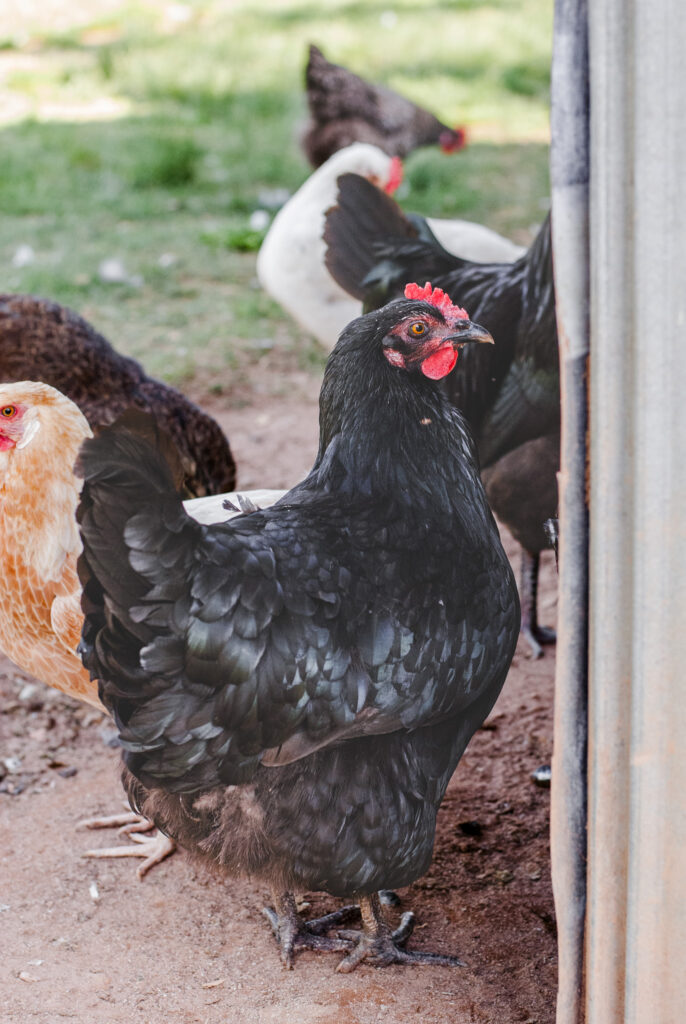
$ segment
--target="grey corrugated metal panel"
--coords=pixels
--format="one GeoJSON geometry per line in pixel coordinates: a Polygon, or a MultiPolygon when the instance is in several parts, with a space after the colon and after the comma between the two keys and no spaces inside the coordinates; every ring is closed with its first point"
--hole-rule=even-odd
{"type": "Polygon", "coordinates": [[[628,5],[605,0],[591,8],[592,162],[591,562],[589,904],[587,931],[587,1024],[673,1024],[686,1017],[686,755],[686,538],[684,528],[686,501],[686,400],[683,392],[686,370],[686,26],[682,5],[674,0],[628,5]]]}
{"type": "Polygon", "coordinates": [[[682,2],[660,0],[656,3],[635,5],[635,141],[633,158],[635,182],[634,223],[635,390],[634,547],[633,684],[629,875],[629,902],[627,924],[627,1021],[631,1024],[669,1024],[686,1018],[686,620],[686,400],[683,389],[686,382],[686,20],[682,2]]]}
{"type": "Polygon", "coordinates": [[[634,421],[628,410],[634,386],[635,361],[629,340],[634,337],[633,306],[631,302],[633,177],[632,169],[633,127],[630,101],[633,79],[632,24],[625,14],[624,0],[606,0],[590,7],[589,26],[591,101],[591,480],[589,643],[589,850],[586,958],[587,1012],[589,1024],[620,1024],[624,1019],[628,863],[631,690],[631,630],[633,590],[631,463],[634,446],[634,421]]]}
{"type": "Polygon", "coordinates": [[[588,111],[587,16],[585,0],[557,0],[555,12],[551,99],[551,150],[552,228],[562,395],[561,469],[559,479],[560,560],[551,819],[552,868],[558,930],[559,974],[557,1024],[578,1024],[582,1011],[586,864],[587,646],[588,521],[586,500],[587,366],[588,342],[588,111]]]}

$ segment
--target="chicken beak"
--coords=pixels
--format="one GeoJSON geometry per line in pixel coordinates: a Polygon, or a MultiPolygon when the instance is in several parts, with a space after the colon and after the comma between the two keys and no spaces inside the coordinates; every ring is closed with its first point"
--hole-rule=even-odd
{"type": "Polygon", "coordinates": [[[467,342],[485,342],[493,344],[494,340],[488,331],[484,328],[464,318],[459,318],[452,326],[452,333],[445,336],[438,347],[434,347],[432,353],[421,360],[420,367],[423,374],[433,380],[437,380],[442,378],[452,371],[457,361],[459,352],[467,342]]]}
{"type": "Polygon", "coordinates": [[[474,342],[478,342],[494,344],[494,340],[491,334],[486,329],[479,325],[468,320],[462,320],[454,326],[459,327],[459,331],[451,335],[448,340],[460,346],[467,343],[474,342]]]}

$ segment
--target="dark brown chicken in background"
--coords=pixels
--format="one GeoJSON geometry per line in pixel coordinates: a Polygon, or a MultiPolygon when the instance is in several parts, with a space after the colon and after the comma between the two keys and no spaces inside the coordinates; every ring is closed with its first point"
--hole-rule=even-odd
{"type": "Polygon", "coordinates": [[[310,118],[302,143],[305,154],[312,166],[319,167],[335,152],[356,142],[371,143],[391,156],[404,157],[413,150],[423,145],[439,145],[445,153],[455,152],[464,146],[466,138],[464,128],[452,129],[438,120],[433,114],[390,89],[369,83],[344,67],[329,62],[315,45],[310,45],[306,74],[306,87],[310,118]]]}
{"type": "Polygon", "coordinates": [[[559,363],[549,216],[528,251],[512,264],[478,264],[456,257],[440,246],[423,217],[404,214],[396,202],[356,174],[340,176],[338,204],[326,216],[327,267],[336,281],[368,309],[377,308],[402,293],[405,281],[432,280],[493,334],[495,346],[467,349],[456,370],[445,382],[446,393],[467,418],[476,439],[485,489],[493,510],[522,546],[520,585],[522,631],[535,658],[543,654],[541,645],[555,641],[555,631],[538,624],[536,597],[540,553],[549,546],[543,523],[556,514],[560,419],[559,363]]]}
{"type": "Polygon", "coordinates": [[[109,423],[131,406],[151,413],[173,439],[182,457],[187,491],[194,496],[224,493],[235,488],[235,465],[227,439],[216,422],[175,388],[148,376],[137,362],[120,354],[84,319],[58,303],[26,295],[0,295],[0,381],[11,382],[29,380],[47,383],[70,398],[81,410],[92,429],[109,423]]]}
{"type": "Polygon", "coordinates": [[[456,958],[403,949],[413,927],[410,913],[393,934],[379,910],[378,890],[406,885],[426,871],[431,860],[437,810],[466,744],[492,708],[508,671],[520,627],[516,585],[480,482],[472,440],[457,409],[448,402],[437,383],[473,343],[492,340],[459,309],[412,298],[354,320],[343,333],[328,362],[320,398],[320,446],[311,474],[270,508],[205,527],[185,514],[164,458],[124,423],[114,425],[83,445],[79,470],[84,479],[79,517],[84,551],[79,563],[85,616],[82,653],[119,728],[129,798],[167,834],[230,874],[247,873],[272,885],[275,905],[267,912],[286,965],[300,947],[346,952],[338,970],[350,971],[363,959],[378,966],[394,963],[460,965],[456,958]],[[307,923],[298,915],[292,890],[321,890],[359,900],[363,931],[342,929],[355,907],[307,923]]]}

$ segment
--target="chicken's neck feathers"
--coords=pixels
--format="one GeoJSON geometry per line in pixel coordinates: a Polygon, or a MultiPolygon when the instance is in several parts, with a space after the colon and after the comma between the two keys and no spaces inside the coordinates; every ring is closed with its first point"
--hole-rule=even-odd
{"type": "Polygon", "coordinates": [[[344,360],[330,360],[320,400],[320,443],[317,461],[304,487],[336,494],[339,499],[354,504],[368,500],[387,504],[389,516],[409,515],[415,518],[452,520],[471,533],[491,517],[480,481],[477,456],[469,430],[460,412],[450,404],[434,382],[392,367],[382,357],[369,359],[363,373],[349,374],[344,360]]]}

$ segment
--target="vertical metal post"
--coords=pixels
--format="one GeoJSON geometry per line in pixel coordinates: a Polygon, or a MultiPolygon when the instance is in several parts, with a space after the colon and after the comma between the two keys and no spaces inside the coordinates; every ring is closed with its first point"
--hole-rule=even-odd
{"type": "Polygon", "coordinates": [[[632,679],[631,630],[634,580],[633,545],[632,459],[636,441],[630,395],[634,392],[635,362],[630,348],[635,331],[634,306],[629,298],[633,282],[632,251],[634,191],[633,170],[633,127],[630,111],[633,88],[632,21],[621,0],[606,0],[590,12],[592,172],[592,233],[591,480],[591,586],[589,642],[591,692],[589,699],[589,853],[587,961],[587,1000],[590,1021],[619,1024],[625,1020],[626,905],[628,897],[629,810],[632,679]]]}
{"type": "Polygon", "coordinates": [[[586,0],[557,0],[555,8],[551,100],[551,149],[552,231],[560,357],[562,404],[561,470],[559,480],[560,564],[555,699],[551,821],[552,870],[558,928],[559,974],[557,1024],[578,1024],[582,1014],[584,921],[586,900],[587,688],[588,517],[587,500],[587,368],[589,341],[588,220],[589,137],[587,19],[586,0]]]}

